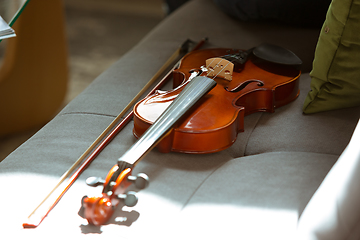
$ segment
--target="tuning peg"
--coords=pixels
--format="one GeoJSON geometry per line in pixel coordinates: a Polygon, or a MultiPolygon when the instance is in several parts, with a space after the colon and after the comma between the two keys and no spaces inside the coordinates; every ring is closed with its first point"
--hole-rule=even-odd
{"type": "Polygon", "coordinates": [[[117,197],[122,200],[123,200],[125,205],[129,207],[132,207],[136,205],[138,201],[138,199],[135,192],[131,191],[130,191],[125,194],[119,194],[117,197]]]}
{"type": "Polygon", "coordinates": [[[88,186],[95,187],[101,185],[103,185],[105,182],[105,180],[99,177],[90,177],[86,179],[86,183],[88,186]]]}
{"type": "Polygon", "coordinates": [[[149,184],[149,178],[146,174],[142,173],[140,173],[136,176],[130,176],[128,177],[128,181],[133,182],[138,189],[145,189],[149,184]]]}

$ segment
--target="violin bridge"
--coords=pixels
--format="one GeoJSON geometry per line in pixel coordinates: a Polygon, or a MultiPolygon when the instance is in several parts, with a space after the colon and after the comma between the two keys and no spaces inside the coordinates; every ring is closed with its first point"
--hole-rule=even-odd
{"type": "Polygon", "coordinates": [[[206,60],[206,67],[208,71],[208,77],[219,77],[224,79],[230,81],[232,80],[232,76],[234,67],[234,64],[231,62],[225,59],[221,58],[211,58],[206,60]]]}

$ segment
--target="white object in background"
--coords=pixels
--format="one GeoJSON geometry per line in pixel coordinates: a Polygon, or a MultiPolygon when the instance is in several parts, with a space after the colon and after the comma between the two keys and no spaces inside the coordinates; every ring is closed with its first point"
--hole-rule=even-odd
{"type": "Polygon", "coordinates": [[[360,239],[360,122],[359,122],[348,145],[330,171],[306,207],[299,221],[298,230],[298,238],[302,240],[356,240],[360,239]]]}

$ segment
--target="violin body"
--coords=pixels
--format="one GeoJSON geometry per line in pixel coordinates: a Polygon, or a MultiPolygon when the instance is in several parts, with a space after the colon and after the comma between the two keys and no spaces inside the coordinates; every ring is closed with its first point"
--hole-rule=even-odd
{"type": "MultiPolygon", "coordinates": [[[[218,84],[194,106],[159,143],[157,147],[160,152],[207,153],[217,152],[228,148],[235,142],[238,132],[244,131],[244,116],[256,112],[274,112],[275,108],[283,106],[296,99],[299,94],[299,83],[300,71],[294,67],[281,64],[276,64],[262,60],[251,54],[245,62],[235,67],[230,78],[225,76],[228,72],[213,78],[218,84]]],[[[194,75],[201,76],[209,76],[211,69],[204,64],[208,59],[219,58],[226,55],[238,53],[242,50],[222,49],[207,49],[195,51],[184,56],[178,69],[174,70],[173,75],[174,89],[169,91],[159,91],[137,103],[134,107],[134,127],[133,132],[136,137],[140,137],[156,120],[165,110],[177,96],[194,75]]],[[[218,66],[223,68],[226,61],[218,66]]]]}

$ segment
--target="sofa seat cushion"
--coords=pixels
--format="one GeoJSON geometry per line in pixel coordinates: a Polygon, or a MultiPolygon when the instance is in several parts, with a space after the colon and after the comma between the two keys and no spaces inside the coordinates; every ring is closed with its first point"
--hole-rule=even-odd
{"type": "MultiPolygon", "coordinates": [[[[150,176],[150,187],[139,192],[139,203],[133,208],[119,208],[109,223],[101,227],[89,226],[81,216],[81,200],[84,195],[93,196],[100,194],[101,187],[92,188],[85,185],[85,179],[92,176],[104,177],[117,160],[136,140],[132,135],[132,122],[116,137],[84,172],[38,228],[22,230],[21,223],[49,192],[61,176],[77,159],[153,75],[181,43],[188,38],[196,40],[208,36],[214,46],[244,48],[249,48],[266,41],[286,47],[299,53],[307,59],[311,58],[316,36],[315,31],[279,27],[272,25],[244,24],[233,20],[218,10],[210,0],[193,0],[173,14],[157,27],[133,49],[95,80],[88,88],[66,107],[50,122],[29,140],[0,163],[1,192],[5,194],[0,200],[0,211],[4,217],[0,220],[2,238],[24,235],[28,239],[47,239],[51,237],[86,238],[102,239],[107,236],[127,239],[154,238],[172,239],[179,235],[190,233],[190,229],[198,228],[196,234],[200,235],[205,229],[211,233],[207,227],[223,227],[235,236],[239,233],[236,223],[228,213],[233,211],[239,215],[239,223],[244,224],[243,235],[248,235],[256,219],[260,219],[256,230],[279,224],[268,238],[275,238],[285,230],[280,225],[285,222],[290,229],[282,235],[288,238],[296,227],[297,218],[322,180],[341,152],[341,146],[346,145],[357,122],[358,111],[340,112],[330,112],[325,115],[302,116],[300,98],[272,113],[257,113],[245,117],[245,132],[241,133],[233,146],[221,152],[205,155],[192,155],[175,153],[163,154],[153,149],[134,169],[135,173],[144,172],[150,176]],[[256,217],[245,224],[250,212],[256,217]],[[232,211],[220,211],[225,205],[232,211]],[[212,31],[206,30],[205,26],[212,26],[212,31]],[[219,221],[207,224],[212,218],[219,221]],[[320,143],[325,143],[325,147],[315,146],[320,143]],[[288,125],[288,121],[294,121],[294,126],[288,125]],[[309,147],[308,141],[315,145],[309,147]],[[203,207],[196,207],[203,202],[203,207]]],[[[311,79],[305,73],[300,80],[301,89],[309,89],[311,79]]],[[[216,233],[225,232],[221,229],[216,233]]]]}
{"type": "Polygon", "coordinates": [[[295,233],[298,220],[309,199],[336,160],[335,156],[331,155],[299,152],[275,152],[234,159],[225,163],[208,177],[197,190],[181,211],[179,222],[180,229],[187,229],[187,234],[180,236],[204,239],[230,238],[247,239],[293,239],[295,233]]]}
{"type": "MultiPolygon", "coordinates": [[[[136,172],[146,172],[151,180],[150,186],[138,193],[139,201],[135,208],[119,207],[107,225],[99,227],[89,225],[82,217],[81,200],[84,195],[93,196],[100,194],[101,187],[92,188],[85,185],[84,178],[91,176],[105,176],[104,168],[110,167],[114,162],[113,158],[108,158],[109,148],[84,173],[75,183],[37,229],[21,229],[21,223],[56,183],[58,176],[53,172],[40,171],[46,167],[45,161],[34,156],[20,161],[17,155],[18,168],[13,168],[10,161],[4,162],[0,171],[0,180],[11,184],[2,184],[1,191],[11,193],[11,206],[16,206],[16,211],[9,207],[9,198],[0,198],[2,215],[10,217],[0,219],[0,223],[4,226],[1,235],[6,236],[10,231],[13,237],[24,235],[38,239],[46,239],[54,234],[64,237],[73,237],[87,235],[98,238],[115,235],[127,239],[142,239],[146,237],[161,239],[174,239],[181,236],[193,239],[194,234],[201,238],[210,238],[215,235],[252,237],[258,239],[265,235],[278,239],[290,239],[296,230],[297,220],[312,195],[336,160],[338,156],[326,154],[291,152],[268,153],[234,159],[214,154],[208,156],[200,155],[188,155],[172,153],[164,154],[153,151],[141,162],[137,165],[136,172]],[[14,191],[13,187],[19,185],[23,186],[22,191],[14,191]],[[37,168],[41,173],[35,172],[37,168]]],[[[122,142],[118,140],[111,144],[111,153],[122,142]]],[[[55,157],[51,160],[64,167],[67,165],[55,157]]]]}
{"type": "Polygon", "coordinates": [[[302,114],[302,104],[309,90],[311,79],[308,74],[302,74],[300,82],[300,94],[298,98],[289,104],[275,110],[275,113],[261,113],[255,128],[252,132],[247,144],[245,155],[251,155],[265,152],[282,151],[299,151],[324,153],[340,155],[348,143],[356,126],[357,122],[360,117],[360,107],[356,107],[331,111],[308,115],[302,114]]]}

